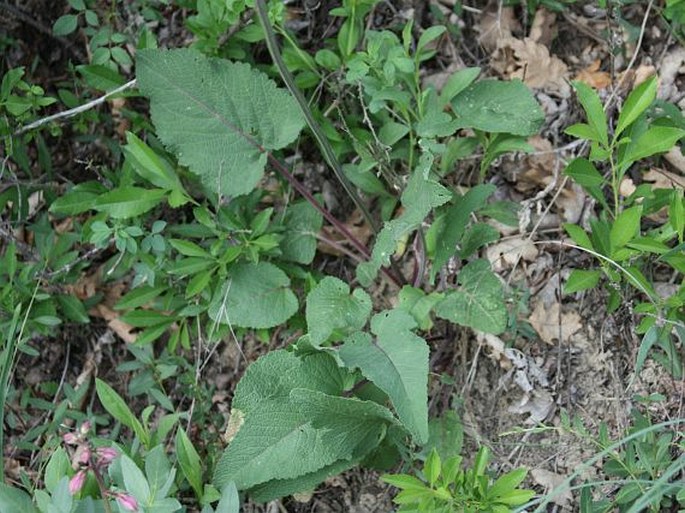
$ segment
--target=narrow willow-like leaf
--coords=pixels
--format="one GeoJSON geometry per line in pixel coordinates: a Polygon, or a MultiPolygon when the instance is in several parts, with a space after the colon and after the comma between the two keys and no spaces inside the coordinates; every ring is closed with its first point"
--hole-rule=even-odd
{"type": "Polygon", "coordinates": [[[488,197],[496,190],[494,185],[486,184],[488,185],[479,185],[471,189],[463,196],[459,196],[454,199],[452,204],[447,210],[444,224],[441,232],[437,239],[436,252],[431,271],[431,281],[433,281],[436,274],[442,267],[456,252],[456,246],[460,241],[468,224],[471,214],[484,205],[488,197]]]}
{"type": "Polygon", "coordinates": [[[108,213],[111,217],[119,219],[125,219],[138,216],[152,209],[163,199],[166,194],[164,190],[158,189],[145,189],[133,186],[124,186],[112,190],[99,196],[94,202],[93,207],[94,209],[108,213]]]}
{"type": "Polygon", "coordinates": [[[283,148],[296,138],[303,126],[303,120],[297,105],[287,91],[277,88],[273,81],[247,64],[206,57],[197,51],[188,49],[170,50],[146,49],[137,53],[137,77],[140,90],[151,99],[151,114],[160,139],[176,154],[180,162],[201,177],[203,183],[209,190],[228,196],[234,196],[249,193],[263,176],[268,151],[283,148]]]}
{"type": "Polygon", "coordinates": [[[591,140],[596,140],[606,147],[608,144],[607,119],[601,102],[598,95],[591,87],[580,81],[575,81],[573,85],[576,91],[578,99],[583,107],[590,127],[596,137],[591,140]]]}
{"type": "Polygon", "coordinates": [[[626,100],[620,113],[615,132],[615,138],[618,138],[623,131],[631,124],[646,110],[656,97],[657,91],[657,84],[656,75],[654,75],[635,88],[630,94],[626,100]]]}
{"type": "Polygon", "coordinates": [[[685,131],[679,128],[663,126],[652,126],[645,132],[638,137],[635,141],[631,142],[621,163],[621,167],[625,169],[635,161],[668,151],[675,145],[677,141],[685,136],[685,131]]]}

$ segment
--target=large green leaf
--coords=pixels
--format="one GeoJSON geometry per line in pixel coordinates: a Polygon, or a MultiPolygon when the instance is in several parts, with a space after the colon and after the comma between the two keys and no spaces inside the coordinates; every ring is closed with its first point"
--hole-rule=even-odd
{"type": "MultiPolygon", "coordinates": [[[[275,351],[263,357],[249,367],[235,390],[232,415],[245,419],[217,466],[214,481],[218,488],[233,480],[239,489],[247,489],[273,481],[292,480],[290,486],[298,487],[298,479],[318,476],[308,487],[326,477],[327,467],[355,459],[375,446],[386,425],[393,422],[390,412],[378,404],[351,398],[338,397],[343,393],[344,372],[330,355],[319,353],[300,358],[286,351],[275,351]]],[[[262,488],[263,495],[270,493],[262,488]]]]}
{"type": "Polygon", "coordinates": [[[515,135],[528,136],[537,133],[544,120],[544,113],[528,88],[520,80],[502,81],[489,79],[475,82],[455,97],[451,103],[453,110],[458,117],[460,128],[473,128],[487,132],[496,133],[510,133],[515,135]]]}
{"type": "Polygon", "coordinates": [[[255,486],[249,490],[250,497],[257,502],[267,502],[302,491],[308,491],[312,490],[319,484],[328,478],[339,474],[354,467],[359,463],[358,459],[352,459],[348,460],[340,460],[308,474],[302,475],[295,478],[275,480],[255,486]]]}
{"type": "Polygon", "coordinates": [[[498,334],[505,330],[507,321],[507,310],[504,302],[502,286],[498,278],[491,270],[488,261],[480,259],[467,264],[460,272],[458,276],[459,288],[448,293],[445,298],[437,306],[435,310],[437,316],[462,325],[468,326],[481,331],[498,334]]]}
{"type": "Polygon", "coordinates": [[[427,400],[427,385],[429,349],[424,340],[413,333],[416,323],[411,315],[402,310],[391,310],[375,315],[372,320],[371,325],[372,332],[377,336],[375,344],[368,334],[358,333],[349,338],[340,349],[339,354],[347,366],[360,369],[363,375],[388,395],[401,421],[419,445],[425,443],[428,437],[427,400]]]}
{"type": "Polygon", "coordinates": [[[141,91],[151,99],[151,114],[160,139],[176,154],[180,162],[199,175],[207,188],[229,197],[249,193],[261,179],[267,159],[267,151],[284,148],[295,139],[303,126],[303,119],[296,103],[286,90],[277,88],[275,83],[247,64],[206,57],[197,51],[188,49],[170,50],[145,49],[137,52],[137,80],[141,91]]]}
{"type": "Polygon", "coordinates": [[[355,289],[351,296],[348,284],[334,277],[326,277],[307,295],[306,317],[312,344],[317,345],[327,340],[336,330],[339,336],[344,336],[362,328],[366,322],[371,311],[372,305],[369,295],[361,289],[355,289]]]}
{"type": "Polygon", "coordinates": [[[38,511],[31,501],[31,497],[24,491],[7,485],[3,483],[0,483],[0,513],[13,513],[17,512],[28,513],[33,513],[38,511]]]}
{"type": "Polygon", "coordinates": [[[284,322],[294,314],[298,308],[297,298],[289,287],[290,281],[286,274],[273,264],[261,262],[235,265],[231,270],[229,278],[223,285],[217,288],[208,311],[210,318],[221,323],[240,327],[255,328],[269,328],[284,322]]]}

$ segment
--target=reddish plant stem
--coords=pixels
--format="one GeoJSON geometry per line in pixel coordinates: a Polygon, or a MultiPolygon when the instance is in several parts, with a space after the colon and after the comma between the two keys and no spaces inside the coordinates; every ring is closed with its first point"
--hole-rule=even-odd
{"type": "MultiPolygon", "coordinates": [[[[268,160],[272,167],[282,174],[295,190],[309,202],[315,209],[319,211],[328,222],[337,230],[368,260],[371,255],[369,249],[350,232],[345,225],[336,218],[318,202],[310,192],[298,181],[294,177],[283,164],[270,153],[263,148],[259,148],[267,154],[268,160]]],[[[403,281],[393,274],[386,268],[382,267],[381,269],[388,278],[400,288],[403,281]]]]}
{"type": "Polygon", "coordinates": [[[295,178],[271,153],[267,153],[269,161],[274,168],[286,178],[293,187],[300,194],[320,212],[328,222],[332,225],[343,235],[348,239],[351,244],[367,258],[371,257],[367,247],[360,241],[337,219],[327,210],[321,206],[311,193],[300,183],[295,178]]]}

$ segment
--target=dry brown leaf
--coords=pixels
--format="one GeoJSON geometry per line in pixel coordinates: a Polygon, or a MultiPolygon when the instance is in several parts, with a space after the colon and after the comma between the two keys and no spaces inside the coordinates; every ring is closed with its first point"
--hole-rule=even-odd
{"type": "Polygon", "coordinates": [[[676,146],[672,148],[663,157],[675,168],[682,174],[685,175],[685,155],[682,154],[680,148],[676,146]]]}
{"type": "Polygon", "coordinates": [[[652,168],[641,176],[645,182],[650,182],[654,188],[663,189],[682,188],[685,184],[685,177],[670,172],[663,169],[652,168]]]}
{"type": "Polygon", "coordinates": [[[568,342],[571,336],[577,332],[582,328],[581,319],[580,315],[576,312],[561,313],[561,317],[559,314],[560,310],[560,305],[557,301],[553,303],[547,308],[542,300],[538,300],[537,305],[528,320],[544,342],[551,345],[558,341],[561,334],[561,342],[568,342]]]}
{"type": "Polygon", "coordinates": [[[632,179],[628,177],[624,177],[619,186],[619,192],[622,197],[626,198],[635,193],[636,187],[632,179]]]}
{"type": "Polygon", "coordinates": [[[529,38],[522,40],[511,37],[499,39],[497,47],[491,58],[491,66],[501,75],[507,78],[517,78],[523,80],[530,88],[542,89],[548,93],[557,95],[564,98],[570,96],[570,88],[566,80],[568,69],[565,63],[555,56],[550,54],[549,50],[544,45],[540,44],[529,38]]]}
{"type": "Polygon", "coordinates": [[[576,183],[569,181],[566,186],[561,192],[556,201],[557,205],[561,211],[562,216],[565,222],[573,223],[577,223],[580,219],[584,211],[585,205],[586,194],[582,187],[576,183]]]}
{"type": "MultiPolygon", "coordinates": [[[[536,483],[544,488],[545,495],[551,490],[556,489],[561,486],[566,479],[566,477],[547,470],[538,468],[531,470],[531,476],[536,483]]],[[[563,492],[555,494],[552,498],[552,502],[562,507],[569,505],[573,501],[573,496],[570,490],[566,489],[563,492]]]]}
{"type": "Polygon", "coordinates": [[[486,258],[490,261],[494,271],[499,272],[507,268],[512,266],[521,259],[525,261],[532,261],[538,256],[538,249],[530,239],[522,237],[513,237],[515,238],[506,239],[498,243],[488,247],[486,251],[486,258]]]}
{"type": "Polygon", "coordinates": [[[512,367],[512,362],[505,354],[506,344],[498,337],[492,334],[480,332],[476,332],[477,341],[481,344],[489,348],[489,357],[500,365],[500,367],[507,370],[512,367]]]}
{"type": "Polygon", "coordinates": [[[488,51],[492,51],[496,49],[500,40],[511,37],[513,32],[520,29],[520,24],[516,18],[513,7],[505,7],[499,10],[495,5],[494,9],[483,11],[482,15],[476,28],[480,34],[478,39],[480,44],[488,51]]]}
{"type": "Polygon", "coordinates": [[[78,299],[83,300],[93,297],[97,292],[100,280],[99,272],[97,272],[81,276],[75,284],[65,286],[65,290],[68,294],[75,295],[78,299]]]}
{"type": "Polygon", "coordinates": [[[667,101],[673,101],[680,98],[681,89],[677,82],[678,76],[685,73],[685,48],[679,45],[675,45],[672,50],[667,53],[661,61],[661,65],[659,70],[660,80],[658,91],[658,98],[667,101]]]}
{"type": "Polygon", "coordinates": [[[463,68],[463,66],[459,66],[456,62],[452,62],[445,70],[434,73],[431,73],[422,78],[422,86],[426,87],[427,86],[432,85],[438,93],[440,93],[453,74],[463,68]]]}
{"type": "Polygon", "coordinates": [[[241,410],[237,409],[231,409],[229,420],[223,438],[226,443],[230,444],[237,434],[240,429],[244,423],[245,415],[241,410]]]}
{"type": "Polygon", "coordinates": [[[634,69],[627,70],[619,74],[617,82],[620,87],[624,87],[629,90],[633,89],[649,78],[657,73],[656,68],[651,65],[641,65],[634,69]]]}
{"type": "Polygon", "coordinates": [[[110,100],[112,118],[116,123],[116,131],[121,138],[125,138],[126,131],[130,129],[130,120],[122,114],[125,109],[127,100],[126,97],[118,97],[110,100]]]}
{"type": "Polygon", "coordinates": [[[612,83],[610,73],[600,70],[601,62],[598,58],[586,68],[582,70],[576,75],[575,80],[583,82],[593,88],[599,90],[606,88],[612,83]]]}
{"type": "Polygon", "coordinates": [[[137,334],[134,327],[120,320],[119,313],[111,309],[104,304],[98,304],[88,312],[91,316],[100,317],[106,321],[109,328],[126,343],[134,343],[137,339],[137,334]]]}
{"type": "MultiPolygon", "coordinates": [[[[652,168],[641,176],[644,181],[651,184],[654,189],[670,189],[677,188],[682,189],[685,184],[685,178],[677,174],[658,168],[652,168]]],[[[658,211],[648,214],[647,218],[660,224],[667,223],[669,218],[668,207],[665,206],[658,211]]]]}
{"type": "Polygon", "coordinates": [[[556,159],[552,143],[538,134],[529,138],[527,142],[534,148],[535,152],[523,157],[523,166],[527,169],[516,176],[515,188],[521,192],[528,192],[536,188],[544,189],[550,182],[553,178],[554,170],[556,163],[556,159]]]}
{"type": "MultiPolygon", "coordinates": [[[[528,195],[533,194],[531,191],[546,189],[554,179],[555,168],[557,164],[557,158],[553,150],[553,145],[547,140],[539,136],[534,136],[528,139],[528,143],[534,147],[536,151],[530,155],[526,155],[523,159],[525,170],[515,177],[515,189],[528,195]]],[[[556,200],[556,204],[564,221],[574,223],[578,221],[583,211],[586,196],[583,190],[573,182],[568,180],[556,200]]],[[[548,222],[553,222],[550,216],[548,222]]]]}
{"type": "Polygon", "coordinates": [[[545,46],[549,46],[553,40],[556,34],[554,25],[556,20],[556,14],[544,8],[541,8],[536,11],[529,34],[529,38],[536,42],[545,46]]]}
{"type": "MultiPolygon", "coordinates": [[[[347,241],[344,236],[333,228],[325,225],[320,232],[320,239],[318,243],[318,250],[330,255],[339,256],[346,254],[338,248],[344,247],[349,249],[347,241]]],[[[372,233],[371,227],[366,223],[362,213],[356,209],[345,222],[344,225],[353,236],[363,244],[367,243],[371,237],[372,233]]]]}
{"type": "Polygon", "coordinates": [[[536,425],[544,421],[552,411],[554,404],[554,400],[548,391],[541,389],[536,389],[529,394],[525,394],[521,401],[517,404],[511,406],[508,411],[515,414],[529,414],[529,417],[524,422],[529,425],[536,425]]]}

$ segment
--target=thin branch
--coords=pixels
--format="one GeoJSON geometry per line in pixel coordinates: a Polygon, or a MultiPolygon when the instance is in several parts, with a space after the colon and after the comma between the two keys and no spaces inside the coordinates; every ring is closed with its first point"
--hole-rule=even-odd
{"type": "MultiPolygon", "coordinates": [[[[369,249],[356,237],[348,230],[346,226],[322,206],[318,202],[307,188],[299,182],[294,177],[283,164],[270,153],[260,146],[261,151],[266,152],[269,163],[274,168],[290,183],[292,187],[310,203],[316,210],[320,212],[327,221],[340,233],[368,260],[371,256],[369,249]]],[[[403,280],[392,273],[388,268],[382,267],[381,270],[389,279],[399,287],[401,287],[403,280]]]]}
{"type": "MultiPolygon", "coordinates": [[[[642,22],[638,39],[632,56],[624,72],[624,76],[627,76],[627,72],[632,69],[635,64],[636,60],[641,48],[646,28],[647,21],[654,2],[654,0],[650,0],[646,8],[642,22]]],[[[609,97],[604,104],[605,110],[608,107],[617,95],[618,87],[614,87],[609,97]]]]}
{"type": "Polygon", "coordinates": [[[134,79],[102,96],[82,105],[35,121],[27,125],[26,125],[14,132],[13,136],[17,136],[29,131],[40,127],[46,124],[59,119],[72,117],[76,115],[89,110],[103,103],[111,97],[135,86],[136,80],[134,79]]]}

